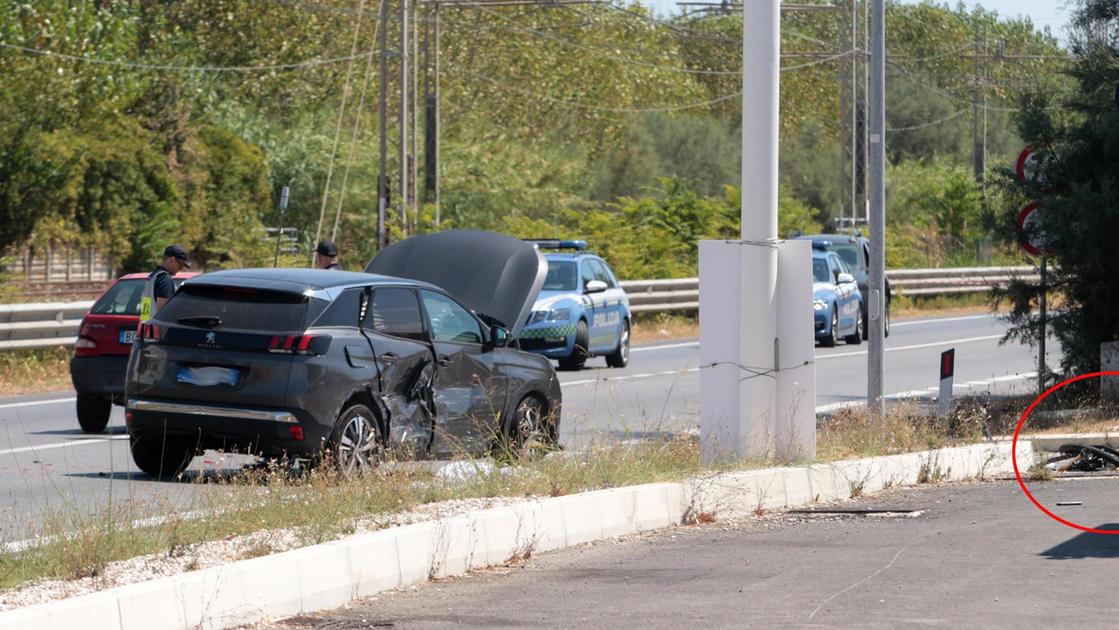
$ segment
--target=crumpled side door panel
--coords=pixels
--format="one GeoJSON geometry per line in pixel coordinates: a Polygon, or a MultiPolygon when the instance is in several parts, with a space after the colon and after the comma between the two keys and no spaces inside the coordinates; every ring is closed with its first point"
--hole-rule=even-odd
{"type": "Polygon", "coordinates": [[[379,372],[379,390],[381,399],[389,413],[388,424],[389,447],[399,448],[409,454],[421,457],[426,456],[432,441],[434,400],[433,389],[435,384],[436,370],[431,349],[427,343],[388,336],[366,331],[372,345],[379,372]]]}

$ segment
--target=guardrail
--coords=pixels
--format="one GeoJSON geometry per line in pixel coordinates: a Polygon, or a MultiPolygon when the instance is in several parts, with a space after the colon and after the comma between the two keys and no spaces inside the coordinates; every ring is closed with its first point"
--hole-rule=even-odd
{"type": "MultiPolygon", "coordinates": [[[[1004,287],[1012,278],[1036,283],[1039,279],[1033,267],[983,267],[978,268],[930,269],[913,269],[889,271],[887,275],[894,295],[917,296],[927,296],[985,292],[997,287],[1004,287]]],[[[636,313],[679,312],[693,312],[699,309],[698,277],[686,279],[626,281],[620,283],[629,296],[632,311],[636,313]]]]}
{"type": "MultiPolygon", "coordinates": [[[[0,305],[0,350],[71,345],[75,342],[82,316],[92,306],[92,301],[0,305]]],[[[925,296],[983,292],[1003,286],[1013,278],[1034,282],[1038,280],[1033,267],[990,267],[986,268],[922,269],[889,271],[888,275],[894,295],[925,296]]],[[[699,278],[623,281],[621,285],[628,294],[632,311],[636,313],[695,312],[699,307],[699,278]]]]}
{"type": "Polygon", "coordinates": [[[0,350],[9,349],[36,348],[71,345],[75,342],[82,318],[92,305],[92,301],[37,303],[23,304],[0,304],[0,350]]]}

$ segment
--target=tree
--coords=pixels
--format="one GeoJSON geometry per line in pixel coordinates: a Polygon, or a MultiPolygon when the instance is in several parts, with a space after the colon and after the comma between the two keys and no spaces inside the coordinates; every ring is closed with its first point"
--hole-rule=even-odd
{"type": "MultiPolygon", "coordinates": [[[[1019,117],[1019,132],[1055,157],[1041,168],[1049,185],[1016,182],[1009,171],[1003,173],[1003,183],[1015,204],[1002,209],[995,218],[1001,232],[1012,234],[1016,213],[1027,200],[1038,200],[1046,209],[1045,233],[1054,250],[1050,258],[1050,292],[1061,300],[1061,309],[1050,312],[1050,325],[1063,350],[1062,367],[1069,374],[1096,370],[1099,366],[1100,343],[1119,339],[1119,259],[1115,254],[1115,235],[1119,233],[1119,117],[1114,100],[1115,86],[1119,76],[1119,51],[1107,36],[1119,26],[1119,0],[1079,0],[1075,13],[1072,46],[1076,60],[1068,72],[1076,84],[1069,95],[1035,94],[1023,100],[1019,117]]],[[[1039,333],[1039,321],[1035,311],[1040,294],[1039,287],[1016,281],[1000,296],[1011,303],[1011,329],[1007,337],[1035,343],[1039,333]]]]}

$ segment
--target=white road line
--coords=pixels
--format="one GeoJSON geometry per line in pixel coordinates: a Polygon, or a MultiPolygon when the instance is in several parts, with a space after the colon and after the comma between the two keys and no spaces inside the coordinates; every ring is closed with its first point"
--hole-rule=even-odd
{"type": "Polygon", "coordinates": [[[43,450],[61,448],[69,446],[78,446],[117,440],[126,440],[130,437],[127,435],[116,435],[116,436],[97,438],[85,438],[70,440],[63,442],[15,448],[0,451],[0,456],[28,452],[35,452],[43,450]]]}
{"type": "MultiPolygon", "coordinates": [[[[990,379],[978,380],[954,385],[954,388],[968,389],[987,386],[993,383],[1006,383],[1031,380],[1037,377],[1037,372],[1027,372],[1029,373],[1014,374],[990,379]]],[[[888,400],[894,400],[917,397],[938,392],[939,387],[930,387],[925,389],[917,389],[889,394],[884,397],[888,400]]],[[[857,407],[865,405],[865,400],[832,403],[815,407],[816,413],[827,413],[850,407],[857,407]]]]}
{"type": "Polygon", "coordinates": [[[37,406],[53,404],[70,403],[75,401],[76,397],[67,397],[69,398],[54,399],[38,401],[34,401],[15,403],[0,404],[0,409],[22,407],[37,406]]]}
{"type": "Polygon", "coordinates": [[[925,324],[947,322],[966,321],[980,319],[989,319],[999,317],[995,314],[985,314],[981,315],[974,315],[939,318],[929,318],[897,321],[890,323],[891,327],[901,327],[925,324]]]}
{"type": "MultiPolygon", "coordinates": [[[[1002,334],[975,337],[940,341],[906,346],[892,347],[887,347],[884,352],[893,352],[913,350],[962,344],[1000,339],[1005,335],[1002,334]]],[[[817,355],[816,359],[818,361],[828,359],[867,355],[867,350],[860,351],[817,355]]]]}
{"type": "Polygon", "coordinates": [[[636,352],[651,351],[669,349],[691,347],[698,347],[698,341],[686,342],[649,346],[634,347],[630,349],[631,353],[636,352]]]}

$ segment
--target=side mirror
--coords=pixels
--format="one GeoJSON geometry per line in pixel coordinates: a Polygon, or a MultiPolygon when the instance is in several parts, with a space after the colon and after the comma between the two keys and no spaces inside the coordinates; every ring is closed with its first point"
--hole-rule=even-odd
{"type": "Polygon", "coordinates": [[[585,289],[585,293],[591,294],[605,291],[608,287],[606,283],[600,280],[591,280],[586,283],[585,289]]]}
{"type": "Polygon", "coordinates": [[[846,273],[840,273],[837,277],[837,284],[841,284],[854,283],[855,279],[852,274],[846,273]]]}
{"type": "Polygon", "coordinates": [[[495,326],[491,326],[491,342],[494,347],[504,347],[508,345],[509,339],[509,331],[501,326],[493,325],[495,326]]]}

